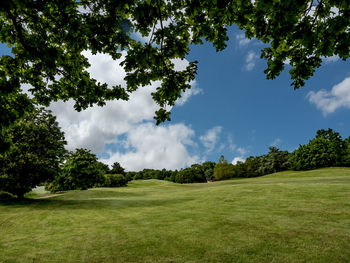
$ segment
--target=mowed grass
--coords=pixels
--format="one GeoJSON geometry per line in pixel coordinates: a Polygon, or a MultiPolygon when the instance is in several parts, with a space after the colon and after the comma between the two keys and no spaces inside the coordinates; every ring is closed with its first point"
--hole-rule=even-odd
{"type": "Polygon", "coordinates": [[[350,262],[350,168],[330,168],[305,172],[283,172],[258,178],[233,180],[204,184],[180,185],[158,180],[135,181],[125,188],[100,188],[83,191],[73,191],[48,198],[0,203],[0,262],[260,262],[350,262]]]}

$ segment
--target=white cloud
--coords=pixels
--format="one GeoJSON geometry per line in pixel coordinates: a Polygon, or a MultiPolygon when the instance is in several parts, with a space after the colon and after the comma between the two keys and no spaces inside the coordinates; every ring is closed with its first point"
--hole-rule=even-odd
{"type": "Polygon", "coordinates": [[[236,162],[244,162],[245,160],[244,156],[246,155],[248,151],[244,148],[242,147],[240,147],[236,150],[239,154],[239,156],[234,157],[234,159],[230,162],[235,165],[236,164],[238,163],[236,162]]]}
{"type": "Polygon", "coordinates": [[[194,136],[194,131],[190,128],[183,124],[177,124],[165,126],[156,126],[150,123],[146,123],[135,127],[127,133],[126,140],[126,152],[110,152],[109,158],[100,160],[110,165],[117,161],[128,170],[138,171],[146,168],[163,169],[161,168],[172,169],[176,169],[190,165],[199,162],[199,156],[189,154],[186,146],[194,146],[195,144],[192,139],[194,136]]]}
{"type": "Polygon", "coordinates": [[[322,57],[322,60],[327,64],[336,62],[340,60],[340,57],[337,55],[332,55],[334,56],[326,57],[322,57]]]}
{"type": "Polygon", "coordinates": [[[245,162],[245,159],[242,157],[235,157],[232,161],[231,163],[234,165],[235,165],[239,162],[245,162]]]}
{"type": "MultiPolygon", "coordinates": [[[[187,89],[184,93],[183,91],[182,94],[180,98],[176,101],[175,105],[180,106],[184,105],[189,99],[192,96],[201,94],[204,91],[200,88],[199,88],[195,80],[193,81],[191,81],[190,86],[191,84],[191,89],[187,89]]],[[[177,71],[181,71],[185,70],[189,63],[186,59],[181,59],[177,58],[179,59],[172,59],[171,62],[174,63],[174,69],[177,71]]]]}
{"type": "Polygon", "coordinates": [[[325,116],[335,111],[339,108],[344,107],[350,109],[350,77],[346,78],[340,83],[332,87],[331,91],[321,90],[317,92],[311,91],[307,94],[307,99],[308,97],[309,102],[315,104],[318,109],[322,111],[323,115],[325,116]]]}
{"type": "Polygon", "coordinates": [[[191,97],[195,95],[197,95],[203,93],[203,90],[200,88],[198,86],[194,80],[191,84],[192,87],[184,92],[182,94],[181,98],[180,98],[176,101],[175,105],[180,106],[184,105],[189,99],[191,97]]]}
{"type": "Polygon", "coordinates": [[[245,70],[250,71],[255,67],[256,61],[259,57],[254,51],[249,51],[246,57],[245,61],[246,63],[244,67],[245,70]]]}
{"type": "Polygon", "coordinates": [[[222,127],[221,126],[217,126],[207,130],[207,132],[199,138],[201,142],[204,146],[206,149],[206,153],[208,153],[212,152],[215,148],[216,144],[219,139],[219,134],[221,133],[222,129],[222,127]]]}
{"type": "MultiPolygon", "coordinates": [[[[71,100],[65,103],[61,101],[52,103],[50,107],[63,130],[68,143],[67,147],[70,151],[79,148],[86,148],[95,153],[102,153],[107,143],[115,143],[124,145],[124,153],[119,150],[109,152],[109,158],[103,160],[111,165],[116,160],[130,170],[135,170],[147,167],[152,168],[161,168],[178,169],[191,164],[200,160],[197,156],[188,152],[187,147],[195,147],[191,138],[194,136],[194,131],[182,124],[155,127],[153,119],[154,112],[159,108],[150,95],[154,92],[159,82],[155,82],[151,86],[142,87],[130,94],[130,101],[108,101],[104,107],[94,106],[80,112],[75,111],[71,100]]],[[[110,85],[121,85],[125,87],[125,71],[119,64],[124,58],[124,53],[120,60],[114,61],[109,55],[103,54],[92,55],[88,50],[83,53],[89,60],[91,66],[88,70],[92,77],[98,81],[110,85]]],[[[183,105],[192,95],[200,94],[200,89],[193,83],[194,91],[184,93],[185,98],[178,104],[183,105]]],[[[176,69],[181,70],[189,64],[186,60],[174,60],[176,69]]]]}
{"type": "Polygon", "coordinates": [[[236,36],[236,40],[238,44],[238,46],[242,48],[243,47],[247,46],[250,42],[251,43],[252,40],[245,37],[245,34],[241,32],[242,33],[237,34],[236,36]]]}
{"type": "Polygon", "coordinates": [[[154,87],[145,87],[132,93],[129,101],[108,101],[104,107],[95,106],[80,112],[74,110],[72,100],[66,103],[60,102],[53,103],[50,108],[57,117],[59,123],[65,133],[68,144],[68,149],[72,150],[76,148],[86,148],[90,149],[94,152],[99,152],[103,150],[106,143],[114,141],[117,136],[127,132],[140,122],[147,120],[152,120],[157,106],[153,101],[149,92],[154,91],[154,87]]]}

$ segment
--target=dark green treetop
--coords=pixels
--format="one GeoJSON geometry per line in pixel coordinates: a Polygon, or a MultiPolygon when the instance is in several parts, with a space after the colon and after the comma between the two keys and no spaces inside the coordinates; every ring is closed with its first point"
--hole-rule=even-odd
{"type": "Polygon", "coordinates": [[[325,167],[346,165],[344,158],[346,155],[346,141],[343,141],[339,133],[334,131],[331,129],[326,130],[322,129],[317,131],[316,137],[309,141],[309,143],[305,145],[300,145],[298,149],[293,152],[294,158],[293,169],[298,170],[304,170],[315,169],[325,167]]]}
{"type": "Polygon", "coordinates": [[[17,122],[10,128],[6,129],[6,133],[12,140],[12,144],[10,148],[5,154],[0,156],[0,190],[6,191],[16,195],[20,198],[34,187],[48,180],[52,180],[59,172],[66,154],[64,134],[59,127],[55,117],[49,111],[42,109],[35,109],[32,113],[27,114],[25,118],[17,122]]]}
{"type": "Polygon", "coordinates": [[[261,51],[261,57],[267,59],[267,68],[265,72],[268,79],[273,79],[281,73],[287,60],[291,66],[290,73],[293,87],[299,89],[321,64],[322,58],[337,55],[345,61],[349,56],[350,36],[350,2],[345,0],[318,0],[283,1],[261,0],[252,1],[240,0],[214,0],[210,1],[190,0],[155,1],[145,0],[136,1],[128,0],[54,0],[50,1],[36,0],[8,0],[0,4],[0,42],[7,43],[12,49],[12,55],[3,55],[0,59],[0,114],[4,119],[0,119],[0,129],[12,122],[21,115],[32,102],[21,94],[20,84],[30,84],[34,103],[49,105],[50,101],[74,99],[77,111],[95,104],[104,105],[105,101],[114,99],[127,100],[131,92],[154,81],[160,80],[160,84],[152,95],[154,100],[160,107],[155,116],[157,123],[170,119],[170,114],[166,109],[167,105],[173,105],[183,91],[190,88],[189,82],[194,79],[197,71],[197,61],[191,61],[185,70],[175,71],[173,58],[183,59],[190,51],[189,45],[210,41],[217,51],[225,49],[228,38],[227,27],[235,24],[244,31],[248,38],[257,38],[268,45],[261,51]],[[123,51],[127,53],[122,65],[127,73],[125,78],[127,87],[118,86],[108,87],[106,83],[100,83],[93,79],[87,71],[90,63],[82,53],[85,49],[95,54],[99,52],[109,54],[115,59],[121,58],[123,51]],[[147,41],[141,40],[135,32],[144,37],[149,37],[147,41]],[[9,115],[11,106],[14,112],[9,115]]]}
{"type": "Polygon", "coordinates": [[[103,184],[104,180],[104,168],[101,164],[97,159],[96,155],[92,153],[88,150],[80,148],[73,152],[68,155],[62,167],[60,174],[52,180],[46,184],[46,189],[52,192],[71,190],[85,190],[93,187],[97,185],[103,184]]]}
{"type": "Polygon", "coordinates": [[[121,166],[119,162],[114,162],[112,166],[112,169],[107,173],[114,174],[120,174],[124,175],[126,174],[125,169],[121,166]]]}

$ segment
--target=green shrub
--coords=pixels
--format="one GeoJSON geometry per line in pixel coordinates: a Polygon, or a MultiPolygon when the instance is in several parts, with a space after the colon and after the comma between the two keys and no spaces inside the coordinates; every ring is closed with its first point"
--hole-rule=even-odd
{"type": "Polygon", "coordinates": [[[346,165],[347,160],[344,160],[344,156],[346,156],[346,141],[343,141],[339,133],[335,132],[331,129],[325,130],[322,129],[317,131],[315,139],[310,140],[308,144],[304,145],[300,145],[298,149],[294,151],[294,157],[293,170],[307,170],[333,166],[339,166],[346,165]]]}
{"type": "Polygon", "coordinates": [[[235,172],[234,167],[233,165],[226,162],[221,162],[223,163],[217,163],[214,168],[214,178],[217,180],[223,180],[231,178],[235,176],[235,172]]]}
{"type": "Polygon", "coordinates": [[[46,189],[52,192],[71,190],[85,190],[89,188],[95,187],[97,185],[103,184],[104,179],[103,172],[95,154],[90,153],[90,151],[83,149],[77,149],[75,153],[71,153],[67,158],[66,161],[62,167],[60,174],[51,181],[46,184],[46,189]]]}
{"type": "Polygon", "coordinates": [[[107,187],[117,187],[126,186],[128,182],[129,181],[127,177],[121,174],[106,174],[104,175],[105,179],[104,186],[107,187]]]}
{"type": "Polygon", "coordinates": [[[195,178],[193,171],[191,168],[187,168],[182,170],[181,170],[176,174],[175,178],[175,182],[178,183],[182,183],[180,184],[187,183],[193,183],[195,178]]]}

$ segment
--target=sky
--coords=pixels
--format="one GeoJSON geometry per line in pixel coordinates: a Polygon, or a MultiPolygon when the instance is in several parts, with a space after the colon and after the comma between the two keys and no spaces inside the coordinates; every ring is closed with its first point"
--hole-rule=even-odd
{"type": "MultiPolygon", "coordinates": [[[[54,102],[49,107],[57,118],[60,126],[65,133],[68,149],[85,148],[96,154],[102,162],[110,165],[118,161],[127,171],[138,171],[146,168],[163,169],[179,169],[187,167],[194,163],[201,163],[207,161],[217,161],[222,154],[230,162],[244,161],[247,157],[266,154],[269,146],[275,146],[282,150],[294,151],[300,144],[305,144],[315,136],[317,130],[331,128],[340,133],[343,138],[350,136],[350,62],[341,60],[337,57],[324,58],[321,68],[317,69],[313,77],[306,81],[306,85],[298,90],[293,89],[288,71],[291,67],[287,64],[283,73],[274,80],[267,80],[263,71],[267,66],[266,60],[260,58],[260,50],[265,46],[257,40],[246,39],[242,31],[232,26],[229,30],[229,40],[225,51],[217,52],[210,42],[199,46],[191,46],[191,50],[185,61],[174,61],[178,69],[184,68],[189,61],[198,60],[198,73],[195,80],[191,83],[192,89],[185,93],[171,110],[171,120],[156,127],[153,115],[158,108],[152,100],[150,94],[155,88],[157,83],[139,89],[132,94],[129,101],[110,101],[103,107],[96,106],[78,113],[72,108],[73,102],[54,102]]],[[[84,54],[92,65],[88,70],[92,77],[109,85],[120,84],[125,85],[124,79],[125,73],[118,60],[114,62],[108,55],[102,54],[93,55],[88,50],[84,54]]],[[[1,43],[0,54],[8,53],[9,49],[1,43]]],[[[23,85],[23,90],[29,88],[23,85]]]]}

